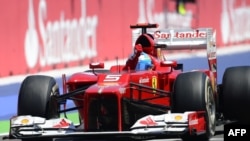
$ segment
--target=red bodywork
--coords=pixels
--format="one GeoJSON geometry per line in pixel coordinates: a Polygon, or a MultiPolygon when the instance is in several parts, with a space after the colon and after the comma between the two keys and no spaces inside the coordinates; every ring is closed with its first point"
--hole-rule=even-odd
{"type": "MultiPolygon", "coordinates": [[[[83,94],[74,97],[78,99],[83,99],[83,101],[74,101],[77,106],[82,106],[85,108],[79,109],[80,116],[84,119],[84,123],[88,123],[90,122],[89,118],[91,106],[90,106],[92,99],[99,97],[107,97],[107,99],[114,99],[115,103],[113,105],[115,110],[117,107],[117,130],[121,131],[123,130],[122,121],[122,99],[132,99],[138,101],[147,100],[145,101],[152,104],[163,105],[170,108],[170,96],[159,97],[159,96],[154,94],[154,90],[142,91],[139,90],[138,86],[132,86],[131,82],[139,84],[148,87],[152,87],[155,89],[159,89],[167,92],[171,92],[173,83],[176,77],[182,70],[176,70],[172,67],[177,63],[173,61],[173,62],[168,64],[168,66],[161,66],[159,63],[159,70],[149,71],[122,71],[122,69],[116,72],[113,69],[112,72],[99,73],[95,74],[91,73],[77,73],[71,76],[67,82],[71,92],[72,91],[80,87],[86,85],[90,85],[83,94]]],[[[86,132],[90,128],[88,124],[84,124],[86,132]]],[[[117,67],[115,66],[110,68],[117,67]]]]}
{"type": "MultiPolygon", "coordinates": [[[[65,84],[67,87],[69,92],[85,87],[84,91],[81,94],[73,96],[74,102],[77,107],[83,107],[78,109],[80,117],[83,121],[84,129],[86,131],[127,131],[141,117],[152,114],[165,114],[170,110],[171,104],[171,94],[173,90],[173,85],[176,78],[182,71],[182,64],[179,64],[175,61],[167,61],[162,59],[161,52],[155,48],[155,54],[157,61],[155,61],[156,65],[155,70],[139,71],[129,70],[123,70],[124,66],[116,65],[107,70],[99,68],[104,68],[104,64],[95,63],[90,65],[90,71],[76,73],[71,76],[65,84]]],[[[209,69],[205,70],[198,70],[207,74],[211,80],[214,93],[216,93],[216,80],[217,76],[216,67],[216,57],[212,56],[214,52],[213,47],[207,47],[207,40],[204,40],[206,44],[194,46],[194,49],[201,48],[207,50],[209,69]]],[[[197,112],[198,113],[189,115],[189,121],[197,120],[199,124],[190,124],[189,126],[190,130],[195,129],[199,131],[205,131],[205,123],[204,114],[197,112]]],[[[197,40],[204,37],[199,37],[197,32],[194,32],[191,38],[197,40]]],[[[177,35],[186,35],[186,32],[180,33],[177,30],[177,35]]],[[[185,48],[182,44],[176,48],[185,48]]],[[[143,32],[138,38],[145,36],[143,32]]],[[[193,49],[188,44],[187,49],[193,49]]],[[[170,43],[169,48],[170,50],[172,48],[170,43]]],[[[180,37],[175,37],[178,41],[180,37]]],[[[146,31],[142,31],[147,35],[146,31]]],[[[172,42],[173,39],[168,39],[172,42]]],[[[208,45],[212,45],[212,41],[211,43],[208,45]]],[[[142,26],[137,26],[138,27],[144,27],[142,26]]]]}
{"type": "MultiPolygon", "coordinates": [[[[27,117],[23,116],[11,119],[11,123],[10,138],[33,138],[37,135],[44,138],[79,137],[86,139],[88,137],[93,139],[110,138],[137,137],[146,139],[155,138],[165,138],[171,135],[179,137],[194,137],[200,134],[205,140],[214,135],[216,119],[216,105],[218,105],[217,87],[217,64],[215,38],[215,34],[211,28],[191,29],[167,29],[157,30],[153,32],[147,32],[146,28],[156,28],[158,24],[138,24],[129,27],[134,28],[142,28],[142,31],[135,42],[136,49],[140,54],[133,57],[123,65],[114,65],[107,69],[104,69],[104,63],[91,63],[87,71],[75,73],[68,78],[63,74],[63,95],[59,95],[59,89],[50,83],[55,81],[52,77],[42,76],[35,76],[25,80],[20,93],[21,96],[31,91],[28,96],[36,94],[38,96],[45,95],[44,102],[44,107],[38,109],[34,115],[42,115],[50,120],[47,122],[41,122],[39,118],[29,117],[29,119],[38,120],[37,122],[33,122],[29,125],[22,123],[22,119],[27,120],[27,117]],[[183,65],[171,60],[166,60],[162,50],[170,50],[195,49],[206,49],[207,53],[208,69],[201,70],[191,70],[188,72],[183,72],[183,65]],[[78,110],[80,118],[80,125],[73,125],[63,129],[64,133],[59,126],[52,126],[59,114],[64,112],[66,117],[66,111],[78,110]],[[150,55],[147,59],[151,64],[146,64],[138,70],[132,67],[139,62],[137,57],[141,57],[141,63],[144,54],[150,55]],[[44,91],[35,93],[32,91],[37,90],[33,86],[33,82],[43,84],[44,91]],[[66,109],[66,102],[68,99],[73,100],[75,107],[66,109]],[[60,110],[60,104],[64,104],[64,109],[60,110]],[[47,91],[47,87],[53,89],[52,92],[47,91]],[[54,115],[46,115],[55,112],[54,115]],[[45,127],[40,127],[41,123],[45,127]],[[30,126],[27,130],[26,126],[30,126]],[[147,65],[151,67],[144,67],[147,65]]],[[[22,110],[26,108],[26,100],[19,105],[24,105],[22,110]]],[[[33,109],[28,109],[25,114],[29,115],[33,109]]],[[[67,120],[60,120],[63,124],[67,120]]],[[[35,100],[40,101],[40,99],[35,100]]]]}

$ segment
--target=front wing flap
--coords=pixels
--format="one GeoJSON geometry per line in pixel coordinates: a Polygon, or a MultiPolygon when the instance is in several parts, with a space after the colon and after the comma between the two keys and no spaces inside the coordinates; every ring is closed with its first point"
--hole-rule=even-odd
{"type": "Polygon", "coordinates": [[[140,119],[131,127],[131,131],[137,133],[157,133],[171,135],[179,135],[187,133],[191,135],[194,134],[198,135],[201,134],[205,133],[205,117],[204,112],[186,112],[184,113],[171,113],[160,115],[149,115],[140,119]]]}
{"type": "Polygon", "coordinates": [[[136,139],[147,138],[164,138],[183,135],[187,133],[191,135],[205,133],[205,123],[204,112],[187,112],[183,113],[169,113],[161,115],[149,115],[140,119],[132,126],[130,131],[112,131],[84,132],[84,129],[76,128],[72,122],[66,118],[62,118],[46,120],[44,118],[29,116],[21,116],[13,117],[10,122],[11,124],[9,136],[8,138],[13,139],[38,138],[82,138],[86,139],[115,138],[132,138],[136,139]]]}

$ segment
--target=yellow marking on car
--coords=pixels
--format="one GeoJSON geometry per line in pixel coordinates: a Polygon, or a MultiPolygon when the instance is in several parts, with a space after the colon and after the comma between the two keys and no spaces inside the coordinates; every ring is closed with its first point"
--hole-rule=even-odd
{"type": "Polygon", "coordinates": [[[177,115],[174,117],[176,121],[182,120],[182,116],[181,115],[177,115]]]}
{"type": "MultiPolygon", "coordinates": [[[[154,76],[152,78],[152,87],[153,89],[157,89],[157,78],[158,77],[154,76]]],[[[157,91],[153,90],[154,93],[157,91]]]]}
{"type": "Polygon", "coordinates": [[[22,125],[25,125],[29,123],[29,119],[25,118],[26,119],[22,119],[21,122],[22,125]]]}

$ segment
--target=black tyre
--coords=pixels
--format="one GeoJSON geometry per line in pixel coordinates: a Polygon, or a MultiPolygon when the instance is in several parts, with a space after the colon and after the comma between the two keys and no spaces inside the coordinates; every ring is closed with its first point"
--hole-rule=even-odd
{"type": "Polygon", "coordinates": [[[250,115],[249,111],[250,103],[250,66],[241,66],[237,67],[231,67],[226,69],[224,75],[223,74],[222,87],[222,91],[223,113],[225,118],[231,120],[236,120],[240,122],[246,122],[250,123],[250,115]]]}
{"type": "Polygon", "coordinates": [[[172,104],[172,112],[174,113],[178,113],[178,112],[182,113],[188,111],[205,111],[206,113],[206,130],[206,134],[200,136],[201,138],[206,140],[208,139],[215,134],[216,119],[215,114],[216,116],[216,109],[213,91],[212,88],[209,77],[205,74],[201,72],[186,72],[188,73],[183,73],[177,76],[174,86],[174,92],[172,96],[171,102],[172,104]]]}
{"type": "Polygon", "coordinates": [[[59,95],[59,89],[57,84],[54,78],[52,77],[40,75],[32,75],[34,76],[29,76],[25,78],[21,85],[19,92],[18,103],[18,112],[17,110],[18,115],[29,115],[43,117],[47,119],[49,119],[59,117],[59,109],[60,105],[56,102],[55,97],[59,95]]]}

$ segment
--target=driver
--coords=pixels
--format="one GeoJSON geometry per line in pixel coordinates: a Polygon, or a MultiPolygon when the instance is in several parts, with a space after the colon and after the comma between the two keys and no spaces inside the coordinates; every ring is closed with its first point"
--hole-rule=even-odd
{"type": "Polygon", "coordinates": [[[154,42],[153,37],[149,34],[144,34],[140,36],[136,41],[134,49],[134,53],[130,56],[126,63],[125,68],[124,66],[123,70],[147,70],[151,68],[151,69],[155,69],[157,63],[157,59],[156,56],[157,56],[154,51],[154,42]]]}
{"type": "Polygon", "coordinates": [[[153,66],[151,59],[151,57],[147,54],[144,52],[142,52],[138,59],[138,60],[135,70],[139,71],[148,70],[152,70],[153,66]]]}

